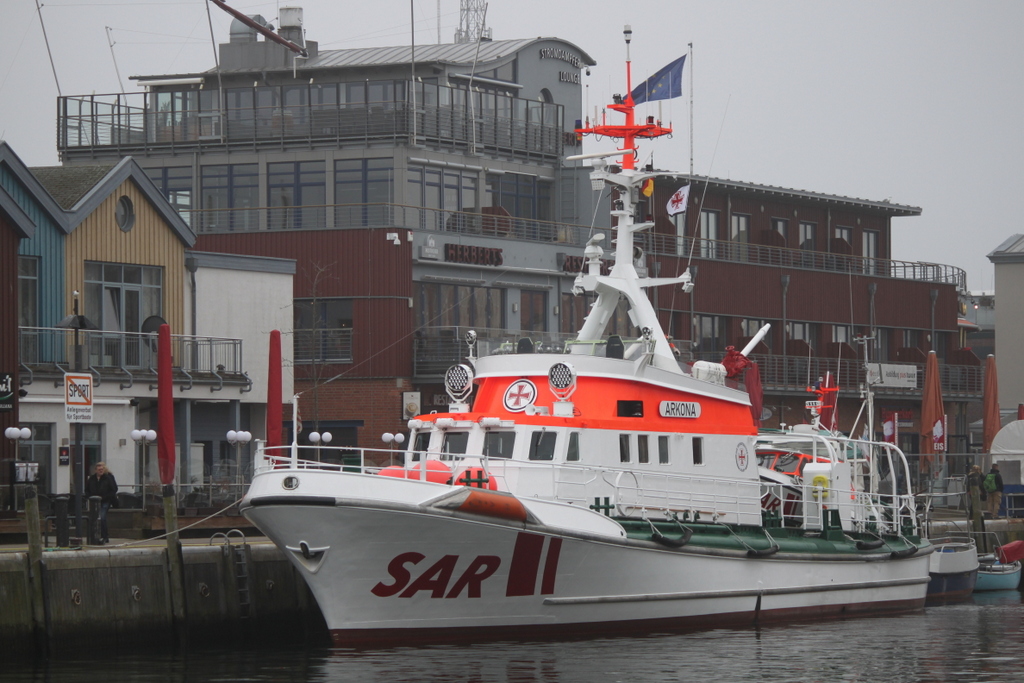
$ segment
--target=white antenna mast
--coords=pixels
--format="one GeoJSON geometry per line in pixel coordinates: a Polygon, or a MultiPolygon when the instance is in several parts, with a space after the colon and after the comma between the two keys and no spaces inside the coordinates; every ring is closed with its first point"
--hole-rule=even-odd
{"type": "Polygon", "coordinates": [[[110,26],[105,26],[108,39],[108,43],[117,76],[122,93],[124,93],[125,89],[119,72],[113,47],[115,43],[112,38],[112,30],[110,26]]]}

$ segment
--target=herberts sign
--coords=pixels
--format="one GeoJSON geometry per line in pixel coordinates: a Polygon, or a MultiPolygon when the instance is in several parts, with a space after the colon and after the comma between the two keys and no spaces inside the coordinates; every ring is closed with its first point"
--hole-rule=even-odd
{"type": "Polygon", "coordinates": [[[461,263],[484,266],[500,266],[504,263],[502,249],[447,243],[444,247],[444,260],[448,262],[461,263]]]}
{"type": "Polygon", "coordinates": [[[65,397],[65,413],[67,423],[93,422],[93,379],[91,374],[83,374],[65,373],[64,377],[65,397]]]}

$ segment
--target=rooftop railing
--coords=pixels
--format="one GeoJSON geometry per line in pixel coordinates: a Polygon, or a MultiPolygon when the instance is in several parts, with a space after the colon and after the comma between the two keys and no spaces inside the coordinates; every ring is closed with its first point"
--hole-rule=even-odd
{"type": "Polygon", "coordinates": [[[499,115],[493,111],[475,111],[471,119],[468,111],[450,105],[417,103],[414,118],[411,105],[405,101],[328,105],[316,104],[200,110],[167,111],[155,105],[154,92],[61,96],[58,102],[58,149],[63,155],[87,156],[164,154],[185,151],[219,151],[331,143],[339,146],[386,142],[398,145],[412,142],[436,144],[444,148],[513,155],[518,158],[556,159],[562,155],[564,134],[559,125],[499,115]]]}

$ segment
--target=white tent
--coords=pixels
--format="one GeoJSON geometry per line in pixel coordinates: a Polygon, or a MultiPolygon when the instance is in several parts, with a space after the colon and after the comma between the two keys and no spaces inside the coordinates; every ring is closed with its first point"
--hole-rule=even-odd
{"type": "Polygon", "coordinates": [[[998,465],[1005,484],[1022,484],[1021,473],[1022,465],[1024,461],[1024,420],[1016,420],[1008,424],[999,431],[994,438],[991,447],[992,463],[998,465]]]}

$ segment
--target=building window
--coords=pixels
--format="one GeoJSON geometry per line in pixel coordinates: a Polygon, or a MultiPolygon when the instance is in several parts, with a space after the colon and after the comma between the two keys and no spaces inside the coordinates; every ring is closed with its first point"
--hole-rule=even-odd
{"type": "Polygon", "coordinates": [[[725,352],[724,323],[723,318],[718,316],[698,315],[695,318],[695,336],[697,343],[697,352],[703,355],[708,354],[721,353],[725,352]]]}
{"type": "Polygon", "coordinates": [[[717,241],[719,238],[719,214],[717,211],[705,210],[701,212],[700,221],[700,256],[704,258],[717,258],[717,241]]]}
{"type": "Polygon", "coordinates": [[[834,229],[834,239],[845,241],[848,245],[852,247],[852,240],[853,230],[851,227],[837,226],[834,229]]]}
{"type": "Polygon", "coordinates": [[[30,256],[18,256],[18,263],[18,323],[20,327],[37,327],[39,319],[39,258],[30,256]]]}
{"type": "Polygon", "coordinates": [[[134,225],[135,221],[135,212],[134,205],[130,197],[123,195],[118,200],[115,210],[115,222],[121,231],[126,233],[130,231],[134,225]]]}
{"type": "Polygon", "coordinates": [[[746,261],[749,257],[748,253],[749,249],[746,245],[750,244],[750,226],[751,216],[744,214],[732,214],[730,221],[730,241],[734,243],[731,248],[733,258],[746,261]]]}
{"type": "Polygon", "coordinates": [[[877,260],[879,256],[879,235],[878,231],[866,230],[863,232],[862,255],[865,259],[865,272],[869,274],[878,274],[880,269],[877,260]]]}
{"type": "Polygon", "coordinates": [[[809,222],[799,222],[799,248],[803,250],[812,251],[816,251],[816,238],[817,224],[809,222]]]}
{"type": "Polygon", "coordinates": [[[207,230],[236,231],[258,230],[259,183],[258,164],[236,164],[234,165],[215,165],[202,167],[201,192],[202,209],[200,227],[207,230]]]}
{"type": "Polygon", "coordinates": [[[547,331],[548,327],[547,304],[547,292],[541,291],[521,290],[520,297],[521,312],[520,327],[521,331],[542,332],[547,331]]]}
{"type": "Polygon", "coordinates": [[[295,299],[294,304],[294,352],[295,362],[351,362],[353,358],[352,351],[353,307],[351,299],[295,299]]]}
{"type": "Polygon", "coordinates": [[[504,329],[504,299],[505,289],[447,284],[420,283],[414,312],[417,328],[439,328],[470,327],[478,330],[485,329],[504,329]]]}
{"type": "Polygon", "coordinates": [[[53,425],[45,423],[22,423],[21,426],[30,428],[31,434],[29,440],[20,440],[16,441],[17,449],[16,459],[20,462],[29,462],[37,464],[37,484],[40,493],[50,493],[50,474],[49,470],[54,445],[52,439],[53,425]]]}
{"type": "Polygon", "coordinates": [[[851,344],[852,340],[852,332],[850,326],[838,325],[832,325],[832,342],[839,343],[851,344]]]}
{"type": "Polygon", "coordinates": [[[771,229],[781,235],[786,246],[788,246],[788,220],[779,218],[771,218],[771,229]]]}
{"type": "Polygon", "coordinates": [[[389,205],[393,202],[393,182],[394,172],[392,158],[370,158],[368,159],[345,159],[335,161],[335,222],[338,227],[382,225],[393,226],[393,222],[389,205]]]}
{"type": "Polygon", "coordinates": [[[142,324],[148,317],[162,315],[162,279],[163,269],[159,267],[112,263],[86,262],[84,268],[84,314],[102,330],[125,332],[140,332],[142,324]]]}
{"type": "MultiPolygon", "coordinates": [[[[552,220],[552,183],[533,176],[513,173],[506,173],[501,175],[491,174],[487,175],[487,191],[490,197],[489,205],[493,207],[502,207],[511,217],[548,221],[552,220]]],[[[518,232],[520,237],[537,239],[549,237],[535,232],[540,228],[524,223],[518,232]]]]}
{"type": "Polygon", "coordinates": [[[902,342],[901,346],[905,348],[920,348],[921,334],[919,330],[911,329],[906,329],[902,331],[902,342]]]}
{"type": "MultiPolygon", "coordinates": [[[[420,206],[435,210],[425,213],[420,226],[427,229],[445,230],[457,232],[480,232],[482,227],[479,220],[474,221],[453,212],[478,212],[479,193],[478,188],[478,175],[475,171],[414,166],[407,169],[407,195],[404,203],[413,206],[420,206]]],[[[494,232],[497,227],[488,224],[483,232],[494,232]]]]}
{"type": "Polygon", "coordinates": [[[268,228],[273,229],[313,229],[326,227],[326,183],[325,165],[323,161],[306,161],[302,162],[283,162],[267,163],[267,180],[269,205],[268,228]]]}
{"type": "Polygon", "coordinates": [[[787,322],[787,335],[789,340],[799,340],[805,342],[812,351],[816,350],[817,324],[806,322],[787,322]]]}
{"type": "Polygon", "coordinates": [[[890,328],[875,328],[874,332],[873,355],[872,361],[877,362],[888,362],[890,359],[890,354],[892,331],[890,328]]]}
{"type": "Polygon", "coordinates": [[[175,209],[186,223],[191,225],[192,195],[192,167],[167,167],[165,168],[152,168],[145,171],[161,193],[175,209]]]}

